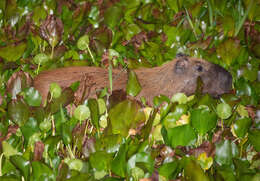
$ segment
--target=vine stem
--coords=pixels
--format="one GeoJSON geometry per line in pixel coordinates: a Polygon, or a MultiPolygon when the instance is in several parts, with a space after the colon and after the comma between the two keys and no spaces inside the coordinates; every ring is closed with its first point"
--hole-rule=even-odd
{"type": "Polygon", "coordinates": [[[87,44],[87,49],[89,53],[94,64],[97,65],[97,64],[91,51],[88,45],[87,44]]]}

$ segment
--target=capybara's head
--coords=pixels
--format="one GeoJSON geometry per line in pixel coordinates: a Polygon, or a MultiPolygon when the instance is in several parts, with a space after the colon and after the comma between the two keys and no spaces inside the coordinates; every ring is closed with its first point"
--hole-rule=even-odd
{"type": "Polygon", "coordinates": [[[184,55],[182,55],[177,57],[174,67],[174,75],[178,77],[178,80],[182,82],[184,84],[183,89],[182,91],[187,93],[189,94],[194,93],[197,83],[197,78],[200,77],[203,82],[203,93],[208,93],[214,96],[217,96],[230,91],[232,86],[232,77],[230,73],[220,66],[206,61],[201,59],[193,58],[188,57],[184,55]]]}

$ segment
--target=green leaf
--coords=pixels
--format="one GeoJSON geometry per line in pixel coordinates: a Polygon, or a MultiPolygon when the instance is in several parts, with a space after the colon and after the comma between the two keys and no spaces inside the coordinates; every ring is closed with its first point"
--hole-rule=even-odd
{"type": "Polygon", "coordinates": [[[224,41],[219,45],[218,45],[217,49],[217,53],[224,61],[227,65],[231,65],[231,64],[238,56],[240,52],[241,47],[239,42],[238,42],[233,39],[228,39],[224,41]]]}
{"type": "MultiPolygon", "coordinates": [[[[183,104],[178,104],[180,105],[176,105],[173,111],[167,114],[166,116],[162,121],[163,127],[164,125],[166,129],[173,128],[177,126],[178,126],[177,122],[181,117],[182,115],[186,114],[188,108],[187,105],[183,104]]],[[[162,114],[162,111],[161,112],[162,114]]]]}
{"type": "Polygon", "coordinates": [[[131,174],[131,170],[135,168],[138,164],[138,166],[142,166],[142,168],[144,168],[150,173],[152,173],[154,169],[154,161],[150,154],[149,153],[141,152],[139,153],[138,153],[132,156],[128,161],[127,166],[127,170],[128,174],[131,174]]]}
{"type": "Polygon", "coordinates": [[[251,120],[250,118],[241,118],[237,120],[236,120],[234,124],[233,125],[234,130],[236,135],[240,138],[244,138],[250,126],[252,121],[251,120]]]}
{"type": "Polygon", "coordinates": [[[31,106],[40,106],[41,104],[42,98],[39,92],[33,87],[29,87],[31,88],[26,88],[24,92],[25,94],[24,98],[27,103],[31,106]]]}
{"type": "Polygon", "coordinates": [[[132,37],[141,32],[141,30],[138,25],[134,24],[130,24],[126,27],[125,31],[124,29],[126,35],[125,36],[126,40],[129,40],[127,41],[131,40],[132,37]]]}
{"type": "Polygon", "coordinates": [[[142,169],[138,167],[135,167],[131,169],[131,178],[132,176],[134,180],[141,180],[141,178],[144,178],[145,174],[143,170],[142,169]]]}
{"type": "Polygon", "coordinates": [[[64,163],[61,163],[59,167],[59,171],[57,177],[56,176],[56,181],[59,181],[66,180],[67,177],[69,173],[69,168],[67,164],[63,162],[64,163]]]}
{"type": "Polygon", "coordinates": [[[171,99],[172,102],[175,103],[173,102],[178,102],[178,104],[186,104],[188,101],[188,97],[183,93],[177,93],[173,95],[171,99]]]}
{"type": "Polygon", "coordinates": [[[62,90],[60,86],[58,85],[60,84],[58,84],[54,82],[55,83],[51,83],[50,86],[50,92],[52,97],[55,98],[59,98],[61,94],[62,90]]]}
{"type": "Polygon", "coordinates": [[[23,157],[19,155],[14,155],[10,157],[10,160],[15,167],[20,171],[25,179],[26,180],[30,179],[29,178],[30,172],[30,162],[23,157]]]}
{"type": "Polygon", "coordinates": [[[217,114],[221,119],[225,119],[229,118],[232,114],[232,109],[228,104],[224,103],[219,103],[221,104],[218,104],[216,109],[217,113],[217,114]]]}
{"type": "Polygon", "coordinates": [[[98,106],[100,115],[104,114],[106,111],[106,104],[104,100],[105,99],[100,98],[96,101],[98,102],[98,106]]]}
{"type": "Polygon", "coordinates": [[[178,167],[178,161],[174,161],[172,162],[165,163],[160,167],[159,167],[158,171],[160,176],[162,176],[166,178],[168,180],[174,179],[174,176],[177,174],[175,173],[178,167]]]}
{"type": "Polygon", "coordinates": [[[88,48],[89,44],[89,36],[87,35],[83,35],[82,38],[81,36],[77,42],[77,45],[78,49],[82,50],[86,50],[88,48]]]}
{"type": "Polygon", "coordinates": [[[46,9],[42,7],[44,6],[39,6],[35,7],[33,12],[34,12],[32,16],[32,18],[34,22],[37,26],[40,26],[41,20],[44,20],[46,18],[47,14],[46,10],[44,10],[46,9]]]}
{"type": "Polygon", "coordinates": [[[174,13],[177,13],[179,9],[178,5],[179,1],[173,0],[166,0],[167,3],[170,8],[176,12],[174,13]]]}
{"type": "Polygon", "coordinates": [[[61,96],[60,96],[57,98],[53,98],[49,104],[47,104],[46,108],[47,112],[55,113],[60,110],[60,108],[61,104],[62,106],[66,106],[71,103],[74,99],[74,93],[72,89],[68,87],[69,88],[64,89],[62,92],[61,96]]]}
{"type": "Polygon", "coordinates": [[[163,28],[164,29],[164,33],[167,35],[167,39],[165,43],[166,43],[167,46],[172,46],[173,43],[177,42],[177,38],[179,34],[178,29],[176,27],[172,26],[165,25],[163,28]]]}
{"type": "Polygon", "coordinates": [[[91,115],[90,113],[90,115],[92,124],[96,127],[95,128],[99,129],[99,119],[100,117],[99,112],[99,108],[98,103],[96,99],[89,99],[88,102],[88,106],[90,110],[91,115]]]}
{"type": "Polygon", "coordinates": [[[123,16],[123,8],[119,6],[115,5],[111,6],[105,10],[104,15],[104,22],[107,26],[113,30],[114,30],[115,27],[120,23],[123,16]]]}
{"type": "Polygon", "coordinates": [[[141,133],[144,140],[147,140],[148,139],[153,127],[153,124],[156,117],[158,111],[156,110],[154,110],[150,112],[150,115],[145,125],[142,130],[142,133],[141,133]]]}
{"type": "Polygon", "coordinates": [[[236,110],[241,117],[249,117],[248,110],[247,112],[246,107],[240,104],[238,105],[236,110]]]}
{"type": "Polygon", "coordinates": [[[32,117],[30,117],[28,121],[21,127],[20,128],[26,144],[27,143],[29,142],[29,139],[31,136],[39,131],[38,123],[36,119],[32,117]]]}
{"type": "Polygon", "coordinates": [[[8,115],[11,120],[12,121],[20,126],[24,125],[28,119],[29,117],[29,107],[24,101],[19,99],[20,100],[12,100],[8,105],[8,115]]]}
{"type": "Polygon", "coordinates": [[[217,170],[218,174],[221,175],[222,178],[221,179],[223,178],[224,180],[231,181],[237,181],[237,180],[234,174],[234,169],[231,169],[233,168],[226,166],[222,166],[224,167],[218,167],[217,170]]]}
{"type": "Polygon", "coordinates": [[[232,162],[232,149],[231,144],[229,140],[224,140],[226,141],[221,141],[221,142],[216,144],[216,150],[215,161],[220,165],[230,165],[232,162]]]}
{"type": "Polygon", "coordinates": [[[0,48],[0,57],[4,59],[9,62],[11,61],[15,61],[19,59],[23,54],[26,48],[26,43],[24,42],[21,43],[16,45],[14,44],[3,47],[0,48]]]}
{"type": "Polygon", "coordinates": [[[74,117],[80,121],[82,121],[90,117],[90,110],[87,106],[83,105],[79,105],[74,111],[74,117]]]}
{"type": "Polygon", "coordinates": [[[105,170],[106,171],[108,170],[111,160],[111,155],[103,151],[96,151],[98,152],[91,153],[90,156],[89,160],[92,167],[99,171],[105,170]]]}
{"type": "Polygon", "coordinates": [[[71,126],[66,123],[63,123],[61,126],[61,131],[62,137],[64,144],[68,146],[71,142],[72,138],[72,133],[70,127],[71,126]]]}
{"type": "Polygon", "coordinates": [[[134,71],[130,70],[129,74],[128,74],[127,89],[126,87],[127,94],[133,96],[137,96],[138,94],[141,90],[141,86],[136,75],[134,71]]]}
{"type": "Polygon", "coordinates": [[[248,134],[249,141],[253,146],[256,151],[259,152],[260,152],[260,140],[259,142],[260,138],[260,131],[259,129],[256,129],[249,131],[249,136],[248,134]]]}
{"type": "Polygon", "coordinates": [[[66,161],[70,169],[77,170],[77,171],[81,171],[83,167],[83,163],[82,160],[78,159],[68,159],[70,160],[66,161]]]}
{"type": "Polygon", "coordinates": [[[184,167],[184,172],[185,180],[188,181],[210,181],[209,177],[206,175],[202,169],[199,164],[197,164],[194,160],[190,159],[187,159],[186,157],[186,163],[184,167]]]}
{"type": "Polygon", "coordinates": [[[130,128],[135,128],[136,124],[141,121],[144,120],[145,120],[145,116],[143,112],[143,111],[140,110],[140,107],[137,102],[128,100],[124,100],[126,101],[121,102],[113,107],[109,112],[108,115],[111,122],[112,130],[113,134],[120,134],[124,136],[127,136],[130,128]]]}
{"type": "Polygon", "coordinates": [[[52,179],[54,180],[55,177],[54,176],[53,170],[48,166],[45,164],[38,161],[33,161],[32,163],[31,161],[32,169],[33,179],[35,180],[52,179]]]}
{"type": "Polygon", "coordinates": [[[174,148],[178,146],[189,146],[195,143],[196,139],[196,135],[194,130],[193,129],[190,125],[181,125],[183,126],[179,126],[172,128],[168,129],[167,131],[168,139],[172,147],[174,148]]]}
{"type": "Polygon", "coordinates": [[[20,181],[21,180],[18,176],[10,175],[3,175],[5,176],[0,176],[1,181],[20,181]]]}
{"type": "Polygon", "coordinates": [[[17,149],[13,148],[13,146],[7,142],[5,141],[2,142],[2,147],[4,156],[8,158],[13,155],[17,155],[19,152],[18,153],[17,149]]]}
{"type": "Polygon", "coordinates": [[[207,108],[203,107],[205,108],[196,109],[192,110],[191,113],[191,123],[192,125],[200,135],[204,135],[209,131],[215,128],[217,123],[217,115],[213,112],[212,112],[207,108]]]}
{"type": "Polygon", "coordinates": [[[127,148],[126,144],[121,144],[121,145],[118,152],[115,157],[111,163],[111,168],[112,172],[121,177],[125,177],[126,175],[126,162],[127,148]]]}
{"type": "Polygon", "coordinates": [[[108,153],[115,153],[119,151],[120,146],[122,142],[122,136],[118,134],[110,134],[112,135],[107,135],[102,139],[97,140],[95,146],[98,149],[104,150],[108,153]]]}
{"type": "Polygon", "coordinates": [[[36,55],[33,59],[34,63],[38,65],[42,65],[49,61],[49,56],[47,56],[47,55],[43,53],[40,53],[36,55]]]}

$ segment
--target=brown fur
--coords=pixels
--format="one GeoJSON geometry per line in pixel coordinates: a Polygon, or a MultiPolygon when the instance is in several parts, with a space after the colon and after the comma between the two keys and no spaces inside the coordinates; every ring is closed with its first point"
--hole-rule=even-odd
{"type": "MultiPolygon", "coordinates": [[[[152,102],[154,96],[162,94],[167,96],[171,96],[178,92],[183,92],[189,95],[195,92],[197,79],[200,76],[204,84],[203,92],[216,96],[230,91],[232,83],[232,78],[229,73],[219,66],[201,59],[191,58],[182,55],[177,58],[159,67],[151,68],[142,68],[134,70],[142,87],[142,90],[136,98],[145,97],[149,104],[152,102]]],[[[76,81],[81,81],[85,79],[89,80],[90,85],[85,85],[90,87],[89,97],[96,97],[96,90],[101,89],[105,87],[109,87],[108,70],[97,67],[69,67],[67,68],[61,68],[40,73],[34,80],[34,86],[41,94],[44,100],[46,99],[48,92],[50,83],[55,82],[64,88],[69,86],[76,81]]],[[[113,72],[113,90],[125,90],[127,81],[127,72],[122,70],[114,69],[113,72]]]]}

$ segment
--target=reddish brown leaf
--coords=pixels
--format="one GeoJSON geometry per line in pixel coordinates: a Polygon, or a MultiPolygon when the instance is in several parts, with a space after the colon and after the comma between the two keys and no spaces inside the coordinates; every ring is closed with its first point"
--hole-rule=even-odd
{"type": "Polygon", "coordinates": [[[43,21],[40,27],[40,36],[48,42],[52,46],[56,46],[60,40],[61,40],[64,29],[63,28],[63,24],[61,20],[53,15],[49,15],[45,18],[47,19],[43,21]]]}
{"type": "Polygon", "coordinates": [[[32,84],[32,79],[30,75],[26,72],[20,71],[19,72],[15,72],[9,79],[7,83],[7,92],[11,94],[13,99],[16,99],[16,95],[25,88],[28,87],[30,87],[32,84]]]}
{"type": "Polygon", "coordinates": [[[250,106],[246,106],[246,110],[247,110],[250,118],[254,120],[256,116],[255,110],[254,107],[250,106]]]}
{"type": "Polygon", "coordinates": [[[43,156],[44,149],[44,145],[41,141],[37,141],[34,146],[34,155],[33,160],[36,161],[41,161],[43,156]]]}

